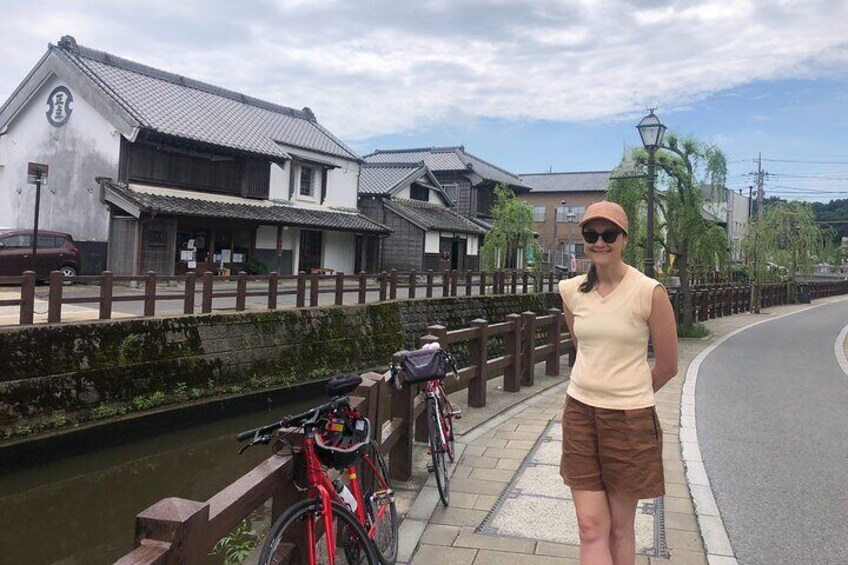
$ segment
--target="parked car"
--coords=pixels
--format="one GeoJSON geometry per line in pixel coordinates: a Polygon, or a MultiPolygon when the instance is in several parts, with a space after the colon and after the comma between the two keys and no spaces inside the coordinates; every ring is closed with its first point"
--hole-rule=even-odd
{"type": "MultiPolygon", "coordinates": [[[[58,232],[39,230],[37,245],[37,279],[48,279],[50,271],[61,270],[66,277],[76,276],[80,268],[80,251],[70,234],[58,232]]],[[[0,276],[20,276],[24,271],[31,270],[32,240],[33,231],[29,229],[0,229],[0,276]]]]}

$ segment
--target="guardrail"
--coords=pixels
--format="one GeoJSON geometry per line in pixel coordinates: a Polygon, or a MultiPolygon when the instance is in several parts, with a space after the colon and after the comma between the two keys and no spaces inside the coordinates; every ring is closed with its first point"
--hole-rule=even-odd
{"type": "MultiPolygon", "coordinates": [[[[281,298],[291,297],[289,307],[318,306],[321,295],[332,295],[332,304],[379,302],[401,298],[468,296],[472,295],[528,293],[543,290],[552,291],[561,277],[555,273],[533,276],[527,271],[483,271],[403,272],[393,271],[374,274],[337,274],[303,273],[291,276],[270,275],[252,275],[242,272],[234,276],[216,276],[207,271],[198,278],[193,272],[180,276],[161,276],[151,271],[143,276],[115,275],[108,271],[96,276],[80,276],[65,278],[59,270],[49,274],[49,289],[47,293],[47,323],[61,323],[63,305],[97,304],[99,319],[112,319],[114,304],[120,302],[143,303],[141,315],[147,317],[156,315],[158,303],[165,301],[182,301],[182,314],[211,313],[215,300],[234,299],[226,308],[244,312],[247,308],[247,298],[264,298],[262,307],[273,310],[279,307],[281,298]],[[69,283],[99,285],[99,294],[84,296],[66,296],[69,283]],[[132,285],[143,288],[143,292],[121,291],[132,285]]],[[[19,324],[34,324],[36,297],[36,274],[29,270],[20,277],[0,277],[0,285],[20,285],[20,298],[0,300],[0,306],[19,306],[19,324]]]]}
{"type": "MultiPolygon", "coordinates": [[[[272,521],[301,496],[293,484],[294,463],[291,455],[273,455],[204,502],[175,498],[163,499],[139,513],[136,518],[135,549],[117,561],[119,565],[161,565],[202,563],[215,543],[234,529],[250,514],[271,499],[272,521]]],[[[538,316],[531,312],[507,315],[505,322],[490,324],[485,320],[475,320],[469,328],[449,331],[443,326],[429,326],[428,333],[419,340],[422,344],[437,341],[447,348],[455,344],[468,347],[470,363],[459,371],[461,388],[467,388],[469,407],[486,406],[486,381],[490,375],[504,371],[504,392],[518,392],[522,386],[533,386],[535,361],[546,360],[546,375],[559,376],[561,355],[571,351],[571,341],[562,331],[564,320],[561,310],[551,309],[546,316],[538,316]],[[505,345],[502,355],[490,358],[489,339],[504,339],[505,345]],[[547,336],[537,335],[541,329],[547,329],[547,336]]],[[[362,385],[351,395],[353,404],[371,419],[375,440],[388,459],[390,477],[394,480],[408,480],[412,473],[413,439],[426,440],[425,406],[415,387],[394,388],[381,373],[364,373],[362,385]]]]}

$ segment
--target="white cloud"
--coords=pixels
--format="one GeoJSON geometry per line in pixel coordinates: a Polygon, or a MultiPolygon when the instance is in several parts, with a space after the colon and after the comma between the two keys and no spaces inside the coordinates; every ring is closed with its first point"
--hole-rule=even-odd
{"type": "Polygon", "coordinates": [[[777,2],[736,2],[588,1],[565,3],[552,0],[447,1],[415,3],[414,8],[396,0],[363,2],[284,0],[237,3],[222,1],[96,3],[40,2],[4,7],[0,49],[0,97],[6,98],[43,53],[45,43],[70,32],[81,44],[293,107],[310,106],[326,126],[339,135],[352,140],[407,131],[437,122],[471,121],[481,117],[565,121],[614,120],[641,114],[645,107],[658,105],[667,111],[686,106],[713,93],[757,80],[794,77],[812,78],[848,69],[848,6],[843,1],[777,2]]]}

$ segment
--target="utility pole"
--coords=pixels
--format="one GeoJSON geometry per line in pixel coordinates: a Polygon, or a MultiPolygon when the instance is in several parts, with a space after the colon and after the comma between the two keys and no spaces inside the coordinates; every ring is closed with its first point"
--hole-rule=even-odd
{"type": "Polygon", "coordinates": [[[758,237],[762,225],[764,198],[764,177],[767,173],[762,170],[762,163],[761,152],[759,152],[757,161],[758,167],[756,175],[757,197],[757,226],[754,237],[753,279],[751,301],[751,311],[756,314],[760,313],[760,301],[759,260],[758,237]]]}

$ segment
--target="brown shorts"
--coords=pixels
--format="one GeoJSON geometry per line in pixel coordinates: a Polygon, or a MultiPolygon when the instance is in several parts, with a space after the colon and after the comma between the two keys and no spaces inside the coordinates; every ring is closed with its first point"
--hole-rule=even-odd
{"type": "Polygon", "coordinates": [[[567,396],[563,416],[563,439],[560,472],[565,484],[576,490],[599,491],[604,490],[613,494],[634,496],[640,498],[652,498],[665,494],[662,455],[662,430],[654,407],[632,410],[615,410],[592,407],[567,396]]]}

